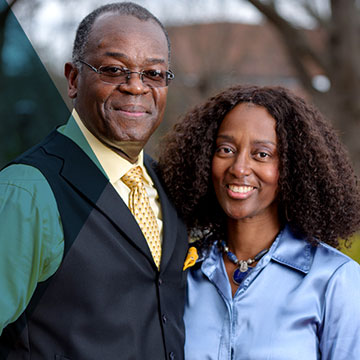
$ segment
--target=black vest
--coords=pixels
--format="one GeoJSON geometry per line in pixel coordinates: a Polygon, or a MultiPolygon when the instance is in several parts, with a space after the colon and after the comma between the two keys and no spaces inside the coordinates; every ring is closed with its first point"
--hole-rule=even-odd
{"type": "Polygon", "coordinates": [[[113,187],[97,167],[73,141],[55,130],[41,143],[18,158],[13,163],[27,164],[38,168],[46,178],[54,194],[62,221],[65,243],[64,258],[57,272],[48,280],[39,284],[26,310],[16,322],[6,327],[0,339],[0,359],[113,360],[119,359],[140,360],[183,359],[184,329],[182,318],[184,306],[186,274],[182,269],[187,249],[187,238],[185,228],[179,220],[154,171],[151,159],[145,158],[145,165],[157,188],[161,202],[164,225],[162,258],[159,273],[154,263],[144,237],[134,218],[113,187]]]}

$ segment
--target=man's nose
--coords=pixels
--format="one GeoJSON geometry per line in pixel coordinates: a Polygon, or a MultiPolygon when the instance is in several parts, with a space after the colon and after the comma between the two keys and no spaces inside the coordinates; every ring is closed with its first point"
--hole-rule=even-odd
{"type": "Polygon", "coordinates": [[[125,83],[120,85],[119,88],[121,91],[126,92],[133,95],[140,95],[148,93],[150,90],[149,86],[145,85],[142,80],[142,76],[141,73],[137,72],[131,72],[128,76],[128,77],[125,83]]]}

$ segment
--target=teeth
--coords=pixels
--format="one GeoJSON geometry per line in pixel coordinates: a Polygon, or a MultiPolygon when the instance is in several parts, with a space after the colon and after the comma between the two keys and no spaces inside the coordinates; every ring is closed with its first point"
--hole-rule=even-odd
{"type": "Polygon", "coordinates": [[[229,189],[234,192],[239,193],[246,193],[252,190],[253,188],[254,187],[246,186],[240,186],[232,185],[228,185],[229,189]]]}

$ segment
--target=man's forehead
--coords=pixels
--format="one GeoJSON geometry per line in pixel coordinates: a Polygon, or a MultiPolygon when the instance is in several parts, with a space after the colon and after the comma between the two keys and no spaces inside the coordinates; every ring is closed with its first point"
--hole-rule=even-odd
{"type": "Polygon", "coordinates": [[[148,33],[149,31],[158,37],[161,36],[166,40],[165,35],[159,24],[156,23],[153,19],[143,20],[139,19],[132,15],[126,15],[113,12],[109,12],[100,15],[95,21],[92,27],[91,32],[101,31],[105,31],[109,33],[121,32],[125,33],[136,32],[142,33],[140,32],[148,33]]]}
{"type": "Polygon", "coordinates": [[[141,39],[144,41],[155,41],[166,48],[167,52],[167,40],[163,30],[156,22],[151,19],[144,21],[130,15],[125,15],[114,13],[106,13],[98,17],[92,27],[89,36],[88,44],[92,43],[97,47],[101,41],[101,43],[109,41],[113,38],[122,38],[125,42],[127,39],[135,41],[141,39]]]}

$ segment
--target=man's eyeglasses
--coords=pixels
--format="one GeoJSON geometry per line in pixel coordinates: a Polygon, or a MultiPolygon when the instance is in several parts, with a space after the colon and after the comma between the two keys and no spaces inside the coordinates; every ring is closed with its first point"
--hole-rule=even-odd
{"type": "Polygon", "coordinates": [[[170,82],[175,76],[173,72],[169,70],[167,71],[155,69],[144,70],[139,72],[130,70],[124,67],[119,66],[115,65],[107,65],[96,68],[93,66],[82,60],[78,60],[82,63],[88,66],[92,70],[97,73],[102,81],[106,83],[115,85],[119,85],[127,83],[133,73],[139,74],[140,78],[144,85],[152,88],[163,87],[168,86],[170,82]]]}

